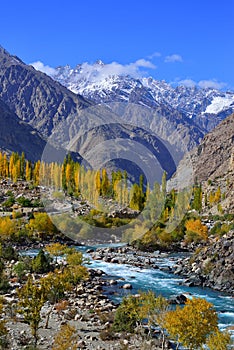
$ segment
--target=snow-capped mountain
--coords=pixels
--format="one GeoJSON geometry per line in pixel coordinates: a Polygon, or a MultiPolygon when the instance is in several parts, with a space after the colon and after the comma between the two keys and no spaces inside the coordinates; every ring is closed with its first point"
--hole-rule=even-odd
{"type": "Polygon", "coordinates": [[[214,128],[223,119],[234,111],[234,92],[224,92],[210,88],[204,89],[196,87],[191,87],[181,86],[173,87],[164,81],[156,80],[152,78],[134,78],[129,76],[118,74],[120,75],[113,74],[103,62],[99,60],[92,65],[86,63],[80,64],[73,68],[69,66],[61,67],[56,68],[55,72],[52,77],[73,92],[81,95],[97,103],[123,102],[127,101],[140,104],[151,107],[166,106],[168,109],[175,110],[180,113],[185,117],[192,119],[196,124],[207,132],[214,128]]]}

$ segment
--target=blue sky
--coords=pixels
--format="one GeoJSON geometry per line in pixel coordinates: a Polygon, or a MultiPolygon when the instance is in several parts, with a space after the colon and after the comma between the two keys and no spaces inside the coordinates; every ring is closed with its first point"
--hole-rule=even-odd
{"type": "Polygon", "coordinates": [[[187,83],[195,82],[201,86],[209,84],[227,89],[234,89],[234,70],[233,66],[234,54],[234,0],[217,1],[205,0],[188,1],[182,0],[166,0],[162,1],[152,0],[136,1],[128,0],[108,1],[104,0],[94,1],[65,0],[67,1],[41,0],[37,2],[12,0],[1,2],[0,44],[10,52],[20,57],[24,62],[29,63],[40,61],[51,67],[68,64],[72,66],[82,62],[93,62],[100,58],[106,63],[117,62],[124,66],[126,71],[131,63],[135,64],[137,71],[142,71],[158,79],[163,79],[169,82],[185,81],[187,83]]]}

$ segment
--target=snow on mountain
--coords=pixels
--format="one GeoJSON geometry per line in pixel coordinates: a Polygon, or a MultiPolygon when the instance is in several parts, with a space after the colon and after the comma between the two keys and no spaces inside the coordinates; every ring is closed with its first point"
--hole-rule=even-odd
{"type": "Polygon", "coordinates": [[[219,97],[221,96],[214,97],[210,105],[208,105],[204,113],[215,114],[217,114],[230,107],[231,105],[234,109],[234,97],[233,95],[227,94],[227,96],[225,97],[219,97]]]}
{"type": "Polygon", "coordinates": [[[106,65],[100,60],[91,65],[87,63],[80,64],[73,68],[69,66],[57,67],[52,77],[73,92],[81,95],[97,103],[121,102],[128,101],[145,105],[151,107],[155,107],[163,105],[172,110],[175,110],[194,121],[198,126],[209,131],[228,115],[234,112],[234,92],[224,92],[209,88],[203,89],[195,86],[189,87],[181,85],[176,87],[173,87],[165,81],[156,80],[150,77],[128,76],[125,71],[120,69],[117,63],[113,75],[113,70],[111,70],[112,65],[106,65]]]}

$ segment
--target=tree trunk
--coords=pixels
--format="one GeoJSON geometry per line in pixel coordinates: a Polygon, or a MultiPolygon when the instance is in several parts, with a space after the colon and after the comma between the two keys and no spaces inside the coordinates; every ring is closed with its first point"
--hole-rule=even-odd
{"type": "Polygon", "coordinates": [[[49,319],[53,309],[53,305],[50,310],[47,312],[46,319],[45,327],[43,328],[48,329],[49,319]]]}
{"type": "Polygon", "coordinates": [[[162,333],[162,350],[166,349],[165,348],[165,336],[164,331],[160,332],[162,333]]]}

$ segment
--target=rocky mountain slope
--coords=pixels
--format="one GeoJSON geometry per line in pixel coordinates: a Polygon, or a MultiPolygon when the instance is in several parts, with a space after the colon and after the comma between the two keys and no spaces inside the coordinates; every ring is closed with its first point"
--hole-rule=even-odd
{"type": "Polygon", "coordinates": [[[232,114],[223,121],[213,130],[205,136],[199,146],[195,148],[188,154],[184,158],[180,163],[178,171],[183,172],[190,162],[192,163],[194,172],[193,176],[197,179],[198,182],[204,181],[211,180],[224,175],[227,172],[234,172],[234,165],[233,161],[234,155],[234,114],[232,114]]]}
{"type": "MultiPolygon", "coordinates": [[[[192,119],[188,118],[185,114],[171,106],[166,100],[158,101],[154,98],[149,88],[144,85],[142,81],[128,76],[123,76],[111,75],[100,80],[93,79],[96,73],[90,74],[84,74],[82,65],[78,65],[74,70],[68,66],[64,67],[59,67],[51,77],[75,93],[83,96],[96,103],[108,103],[116,114],[120,122],[124,121],[131,124],[145,129],[152,132],[157,136],[161,137],[179,148],[181,147],[181,138],[183,138],[184,146],[183,153],[197,145],[204,135],[206,131],[194,123],[192,119]],[[123,105],[128,103],[127,112],[123,105]],[[134,108],[134,104],[138,106],[137,110],[134,108]],[[116,107],[116,104],[121,105],[121,107],[116,107]],[[139,111],[139,107],[142,107],[142,111],[139,111]],[[174,134],[178,134],[177,138],[174,134]]],[[[100,61],[96,63],[97,70],[104,65],[100,61]]]]}
{"type": "Polygon", "coordinates": [[[24,64],[18,57],[10,55],[7,51],[0,47],[0,97],[18,117],[29,124],[46,137],[51,134],[52,130],[61,120],[65,119],[70,115],[78,113],[80,109],[90,105],[85,99],[80,96],[76,95],[43,73],[37,71],[31,66],[24,64]]]}
{"type": "Polygon", "coordinates": [[[0,100],[0,150],[1,150],[7,153],[10,153],[14,151],[18,151],[19,153],[24,152],[27,159],[34,161],[40,159],[42,153],[46,143],[44,139],[42,139],[36,130],[35,130],[29,125],[18,118],[14,112],[12,112],[6,104],[0,100]]]}
{"type": "MultiPolygon", "coordinates": [[[[218,126],[205,136],[200,145],[184,156],[177,169],[177,179],[180,179],[180,184],[191,184],[195,181],[203,183],[204,190],[209,189],[209,188],[215,190],[220,187],[223,194],[225,191],[225,197],[221,203],[221,207],[228,209],[229,212],[234,212],[234,114],[232,114],[219,124],[218,126]],[[188,170],[192,168],[192,171],[188,177],[188,170]]],[[[172,186],[176,176],[171,182],[170,186],[172,186]]]]}

